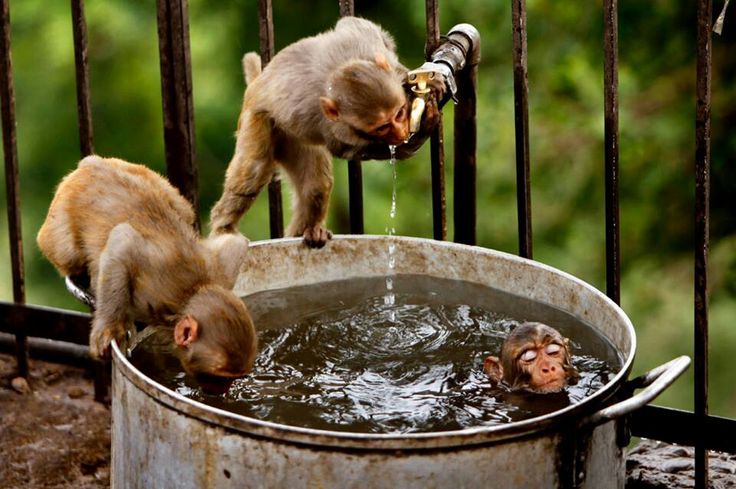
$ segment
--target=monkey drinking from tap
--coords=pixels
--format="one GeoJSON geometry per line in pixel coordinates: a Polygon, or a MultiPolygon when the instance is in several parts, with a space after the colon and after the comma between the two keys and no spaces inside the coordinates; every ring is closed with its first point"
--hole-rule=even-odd
{"type": "Polygon", "coordinates": [[[403,144],[409,137],[409,105],[407,95],[407,69],[399,63],[392,37],[376,24],[361,18],[343,17],[334,29],[299,41],[285,48],[261,71],[260,58],[254,53],[246,54],[243,61],[247,84],[237,130],[235,152],[227,170],[223,194],[211,211],[211,234],[216,235],[235,231],[242,215],[249,209],[259,192],[270,180],[278,165],[284,169],[294,186],[293,217],[286,231],[287,236],[302,236],[309,247],[322,247],[332,235],[324,226],[333,182],[332,156],[349,159],[360,158],[375,145],[398,145],[399,158],[409,156],[414,144],[427,136],[439,120],[438,102],[444,93],[444,80],[439,76],[432,79],[421,131],[408,145],[403,144]],[[410,152],[400,151],[406,145],[410,152]]]}
{"type": "Polygon", "coordinates": [[[493,384],[503,382],[513,390],[522,390],[539,393],[552,393],[560,391],[569,384],[575,384],[579,378],[579,374],[572,364],[569,343],[558,331],[544,324],[536,322],[527,322],[516,327],[505,340],[499,357],[490,356],[485,359],[484,370],[489,376],[493,384]]]}
{"type": "Polygon", "coordinates": [[[257,347],[256,333],[246,305],[231,291],[247,252],[248,240],[238,232],[202,240],[193,229],[195,215],[191,206],[166,179],[142,165],[132,164],[118,159],[88,156],[60,183],[37,237],[39,248],[64,277],[89,275],[95,302],[90,339],[90,354],[96,358],[107,356],[111,340],[121,341],[127,328],[133,321],[168,326],[176,346],[175,351],[185,370],[191,374],[233,378],[245,375],[252,367],[257,347]]]}

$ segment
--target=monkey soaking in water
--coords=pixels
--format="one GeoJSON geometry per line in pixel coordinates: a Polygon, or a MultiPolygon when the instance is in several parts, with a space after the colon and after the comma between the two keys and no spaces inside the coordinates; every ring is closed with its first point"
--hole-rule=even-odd
{"type": "Polygon", "coordinates": [[[176,344],[176,353],[186,372],[223,377],[238,377],[250,372],[256,354],[257,340],[254,327],[246,306],[231,291],[247,251],[248,240],[238,232],[202,240],[193,229],[195,215],[191,206],[166,179],[142,165],[132,164],[118,159],[89,156],[80,161],[77,169],[65,177],[57,189],[46,219],[37,236],[39,248],[63,276],[81,276],[88,274],[96,302],[90,337],[90,353],[96,358],[107,356],[111,339],[122,340],[127,325],[134,321],[169,326],[176,344]]]}
{"type": "Polygon", "coordinates": [[[579,375],[571,362],[568,339],[563,337],[558,331],[544,324],[536,322],[528,322],[520,325],[512,331],[503,344],[500,358],[493,356],[487,357],[484,363],[484,369],[491,379],[492,383],[497,384],[502,381],[513,390],[523,390],[540,393],[560,392],[566,385],[577,383],[579,375]]]}
{"type": "MultiPolygon", "coordinates": [[[[363,151],[376,145],[402,145],[409,136],[409,108],[405,88],[407,69],[398,62],[392,37],[377,25],[361,18],[346,17],[341,19],[333,30],[298,41],[279,52],[261,73],[260,58],[254,53],[246,53],[243,62],[248,84],[239,118],[235,151],[227,170],[223,194],[211,211],[211,232],[215,235],[236,231],[239,218],[249,209],[259,192],[271,179],[277,164],[284,168],[294,187],[294,213],[286,232],[287,236],[303,236],[306,245],[321,248],[332,235],[324,226],[332,184],[332,156],[350,159],[361,157],[363,151]]],[[[433,91],[428,101],[421,130],[426,136],[439,119],[438,101],[444,92],[444,81],[437,77],[429,84],[433,91]]]]}

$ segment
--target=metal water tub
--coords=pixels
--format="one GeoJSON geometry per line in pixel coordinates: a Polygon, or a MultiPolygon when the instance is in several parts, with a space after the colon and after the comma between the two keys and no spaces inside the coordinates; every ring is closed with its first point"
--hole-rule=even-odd
{"type": "Polygon", "coordinates": [[[622,367],[603,388],[578,403],[544,416],[507,424],[451,431],[413,434],[374,434],[326,431],[279,424],[238,415],[185,398],[144,376],[123,356],[117,344],[113,348],[112,453],[112,487],[119,488],[350,488],[537,488],[578,487],[594,489],[623,488],[625,477],[623,446],[628,440],[623,425],[624,416],[653,400],[689,366],[689,357],[680,357],[636,379],[628,380],[636,348],[635,331],[625,313],[602,293],[577,278],[540,263],[487,249],[425,239],[377,236],[336,236],[323,250],[308,249],[296,238],[251,243],[250,258],[235,287],[240,297],[260,291],[352,278],[386,275],[389,239],[395,243],[395,273],[421,274],[473,282],[555,306],[588,323],[613,344],[621,356],[622,367]],[[635,387],[644,389],[632,396],[635,387]]]}

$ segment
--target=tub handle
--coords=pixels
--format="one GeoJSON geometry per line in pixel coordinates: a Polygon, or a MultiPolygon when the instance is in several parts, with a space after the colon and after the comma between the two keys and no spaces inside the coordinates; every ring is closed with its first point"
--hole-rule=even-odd
{"type": "Polygon", "coordinates": [[[685,355],[676,358],[651,370],[636,378],[631,380],[624,385],[625,389],[633,390],[643,388],[641,392],[615,404],[602,409],[588,418],[583,424],[595,426],[631,413],[646,405],[652,401],[676,380],[690,365],[691,359],[685,355]]]}

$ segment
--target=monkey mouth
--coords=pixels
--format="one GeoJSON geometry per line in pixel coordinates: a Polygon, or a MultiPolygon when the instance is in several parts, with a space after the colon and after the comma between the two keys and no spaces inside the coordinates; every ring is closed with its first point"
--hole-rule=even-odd
{"type": "Polygon", "coordinates": [[[554,379],[529,389],[533,392],[542,393],[554,393],[562,391],[566,386],[566,382],[563,380],[554,379]]]}

